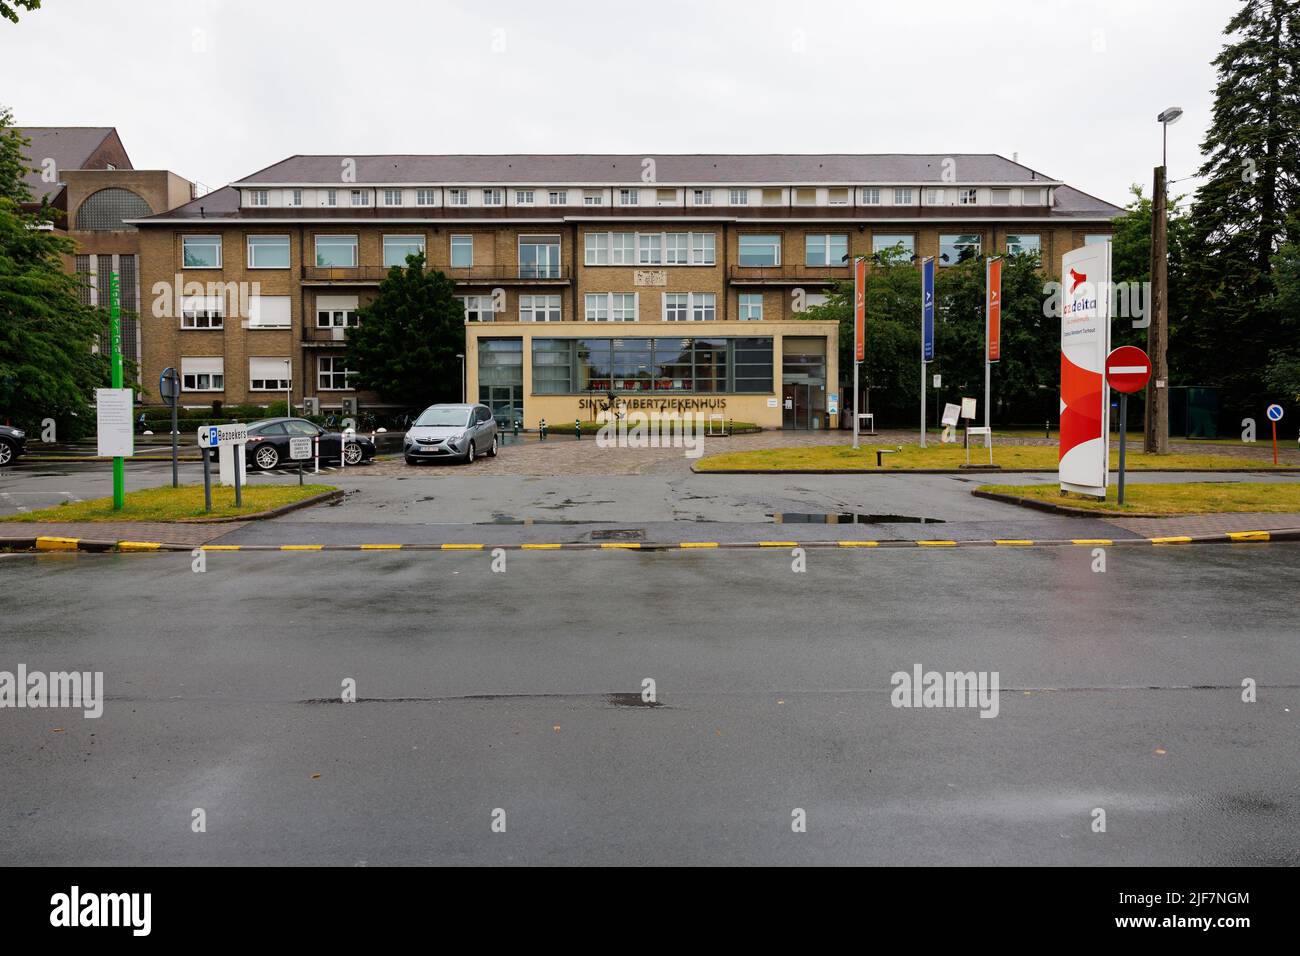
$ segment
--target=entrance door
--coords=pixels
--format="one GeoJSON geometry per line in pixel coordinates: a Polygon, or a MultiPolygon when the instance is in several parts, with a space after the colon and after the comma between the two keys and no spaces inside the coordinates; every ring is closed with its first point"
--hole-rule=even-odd
{"type": "Polygon", "coordinates": [[[808,429],[810,425],[810,386],[802,383],[785,383],[783,387],[783,429],[808,429]]]}
{"type": "Polygon", "coordinates": [[[489,386],[489,406],[499,426],[505,429],[511,429],[514,420],[522,417],[522,408],[516,409],[513,399],[513,388],[509,386],[489,386]]]}

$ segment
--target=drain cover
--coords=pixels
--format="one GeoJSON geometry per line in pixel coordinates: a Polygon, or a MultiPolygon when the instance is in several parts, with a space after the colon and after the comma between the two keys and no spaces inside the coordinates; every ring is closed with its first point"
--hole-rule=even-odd
{"type": "Polygon", "coordinates": [[[645,540],[645,529],[605,529],[593,531],[590,538],[594,541],[616,541],[645,540]]]}

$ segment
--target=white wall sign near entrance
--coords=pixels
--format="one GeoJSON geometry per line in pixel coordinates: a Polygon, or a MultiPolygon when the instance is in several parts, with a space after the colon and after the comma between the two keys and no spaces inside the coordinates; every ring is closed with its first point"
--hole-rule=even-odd
{"type": "Polygon", "coordinates": [[[975,398],[961,398],[961,417],[967,419],[973,420],[976,416],[977,410],[977,403],[975,398]]]}
{"type": "Polygon", "coordinates": [[[1103,375],[1110,348],[1110,303],[1111,243],[1090,244],[1062,256],[1060,304],[1061,336],[1060,428],[1058,473],[1060,489],[1104,498],[1108,483],[1109,416],[1109,388],[1103,375]]]}
{"type": "Polygon", "coordinates": [[[246,457],[244,450],[249,435],[246,424],[238,424],[204,426],[197,430],[198,443],[201,448],[218,448],[219,476],[220,484],[224,486],[235,486],[235,471],[238,467],[239,482],[241,486],[246,484],[246,457]]]}
{"type": "Polygon", "coordinates": [[[778,399],[774,398],[767,398],[767,408],[777,408],[779,404],[778,399]]]}
{"type": "Polygon", "coordinates": [[[289,458],[294,461],[311,459],[312,455],[312,439],[309,437],[291,437],[289,445],[289,458]]]}
{"type": "Polygon", "coordinates": [[[97,455],[101,457],[133,457],[133,430],[132,426],[133,394],[131,389],[96,388],[97,441],[97,455]]]}
{"type": "Polygon", "coordinates": [[[248,435],[247,425],[242,424],[233,424],[229,425],[216,425],[199,427],[197,434],[199,448],[217,448],[230,445],[247,443],[248,435]]]}
{"type": "Polygon", "coordinates": [[[959,423],[961,406],[946,402],[941,420],[944,427],[940,439],[941,443],[955,443],[956,439],[955,430],[959,423]]]}

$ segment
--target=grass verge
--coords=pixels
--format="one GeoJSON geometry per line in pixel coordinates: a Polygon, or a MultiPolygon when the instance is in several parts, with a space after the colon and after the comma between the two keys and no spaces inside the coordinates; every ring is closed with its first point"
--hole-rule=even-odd
{"type": "Polygon", "coordinates": [[[62,504],[54,507],[1,517],[0,522],[98,522],[131,521],[165,522],[188,518],[215,517],[239,517],[277,508],[336,489],[332,486],[315,484],[260,485],[242,488],[242,507],[236,509],[233,488],[216,485],[212,488],[213,508],[211,513],[204,512],[204,493],[202,485],[183,485],[178,488],[167,486],[126,493],[124,509],[114,512],[111,497],[62,504]]]}
{"type": "MultiPolygon", "coordinates": [[[[722,453],[703,458],[696,466],[698,472],[737,470],[762,471],[820,471],[876,469],[876,447],[894,449],[899,446],[864,442],[856,453],[851,446],[809,446],[722,453]]],[[[1126,466],[1133,471],[1155,468],[1167,470],[1194,468],[1200,469],[1267,470],[1273,467],[1270,461],[1206,453],[1179,453],[1160,456],[1149,456],[1129,449],[1126,466]]],[[[882,456],[882,470],[955,469],[966,463],[966,451],[959,445],[931,445],[924,449],[916,445],[903,445],[900,452],[882,456]]],[[[1055,469],[1058,464],[1058,449],[1054,446],[1000,446],[994,445],[993,462],[1004,470],[1034,469],[1055,469]]],[[[971,447],[969,462],[973,465],[988,464],[988,449],[971,447]]],[[[1111,448],[1111,468],[1117,467],[1118,451],[1111,448]]]]}
{"type": "Polygon", "coordinates": [[[1106,502],[1075,494],[1062,495],[1056,485],[983,485],[977,490],[1003,494],[1109,514],[1141,513],[1171,515],[1235,512],[1257,512],[1261,513],[1300,512],[1300,482],[1274,483],[1241,482],[1217,483],[1144,483],[1126,485],[1125,505],[1119,506],[1116,486],[1109,487],[1106,502]]]}

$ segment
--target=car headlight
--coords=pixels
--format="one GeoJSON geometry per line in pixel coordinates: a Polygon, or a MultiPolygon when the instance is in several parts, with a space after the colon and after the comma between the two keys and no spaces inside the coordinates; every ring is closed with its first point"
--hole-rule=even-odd
{"type": "Polygon", "coordinates": [[[14,429],[14,437],[21,439],[25,439],[25,431],[18,429],[14,429]]]}

